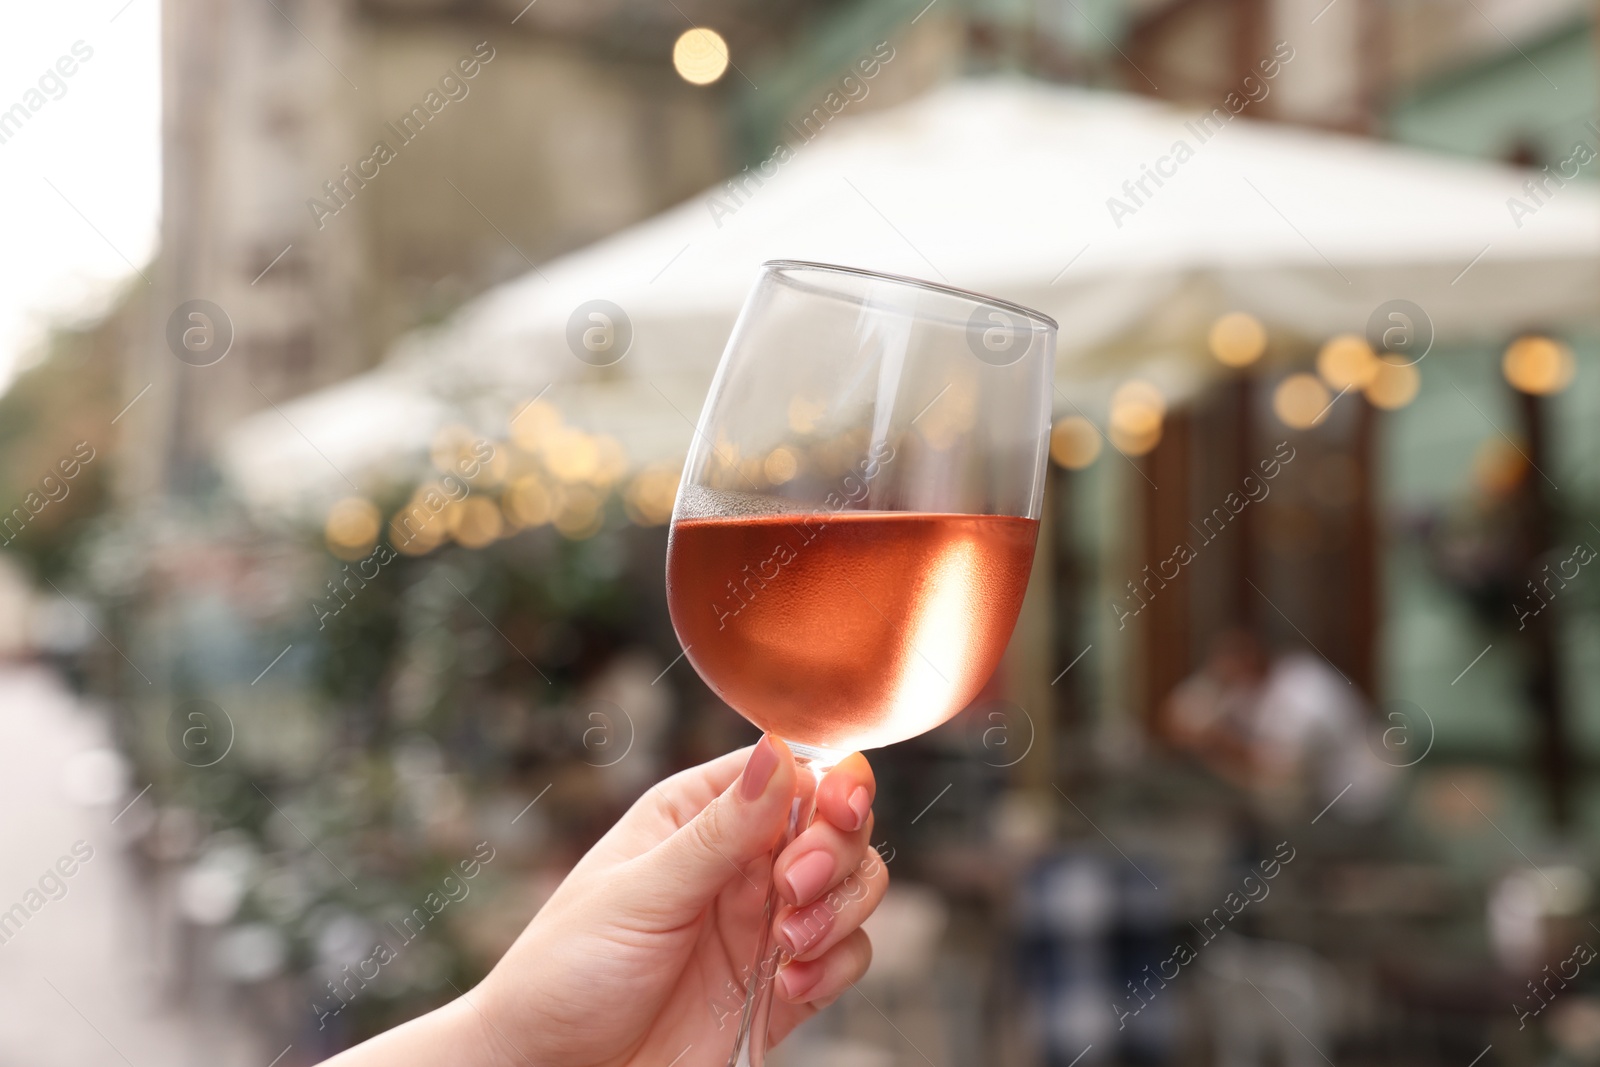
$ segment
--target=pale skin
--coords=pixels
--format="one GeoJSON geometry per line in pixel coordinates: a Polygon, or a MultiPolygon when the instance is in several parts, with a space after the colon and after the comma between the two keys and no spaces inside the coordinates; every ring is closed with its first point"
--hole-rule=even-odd
{"type": "MultiPolygon", "coordinates": [[[[679,773],[649,790],[580,861],[483,982],[452,1002],[332,1058],[326,1067],[417,1067],[447,1063],[472,1067],[667,1067],[723,1067],[731,1050],[764,902],[765,873],[803,774],[784,743],[768,736],[756,745],[679,773]]],[[[853,753],[826,775],[817,791],[817,819],[781,853],[773,870],[782,905],[774,919],[774,936],[790,958],[777,973],[769,1042],[775,1043],[854,984],[867,970],[872,948],[860,924],[879,904],[888,883],[887,867],[870,845],[875,780],[865,758],[853,753]]]]}

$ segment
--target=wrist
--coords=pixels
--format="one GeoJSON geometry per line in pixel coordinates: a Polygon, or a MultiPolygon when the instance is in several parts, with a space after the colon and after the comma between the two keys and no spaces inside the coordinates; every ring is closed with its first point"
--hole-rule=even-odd
{"type": "Polygon", "coordinates": [[[437,1009],[431,1016],[440,1045],[450,1048],[449,1062],[462,1064],[466,1067],[512,1067],[512,1059],[506,1058],[509,1050],[505,1037],[497,1031],[486,1012],[486,998],[480,985],[437,1009]]]}
{"type": "MultiPolygon", "coordinates": [[[[510,1048],[504,1038],[497,1035],[495,1026],[480,1008],[481,996],[476,990],[344,1052],[325,1063],[321,1067],[435,1067],[441,1063],[467,1067],[514,1067],[507,1057],[510,1048]]],[[[515,1067],[530,1067],[524,1063],[515,1067]]]]}

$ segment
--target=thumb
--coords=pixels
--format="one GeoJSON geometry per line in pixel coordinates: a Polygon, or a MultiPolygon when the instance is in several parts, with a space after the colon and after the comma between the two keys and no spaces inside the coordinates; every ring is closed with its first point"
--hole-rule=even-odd
{"type": "Polygon", "coordinates": [[[656,846],[635,859],[640,886],[647,891],[634,898],[675,923],[699,912],[732,880],[748,879],[745,868],[771,851],[785,827],[796,786],[796,769],[791,752],[782,741],[768,734],[755,745],[741,775],[691,819],[656,846]]]}

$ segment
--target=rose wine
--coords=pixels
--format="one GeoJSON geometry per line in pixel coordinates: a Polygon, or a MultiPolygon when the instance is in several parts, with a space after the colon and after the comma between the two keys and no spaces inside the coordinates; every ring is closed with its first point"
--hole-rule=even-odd
{"type": "Polygon", "coordinates": [[[1027,584],[1038,528],[1037,520],[1006,516],[847,511],[829,514],[798,514],[678,519],[670,534],[666,583],[672,622],[692,664],[718,695],[753,723],[787,740],[839,750],[882,746],[923,733],[960,711],[989,679],[1010,639],[1027,584]]]}

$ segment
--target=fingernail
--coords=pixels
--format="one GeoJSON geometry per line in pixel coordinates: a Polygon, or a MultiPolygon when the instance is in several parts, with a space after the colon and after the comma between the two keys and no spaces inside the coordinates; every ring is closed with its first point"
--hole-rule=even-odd
{"type": "Polygon", "coordinates": [[[856,817],[855,824],[848,829],[852,830],[861,829],[870,813],[871,801],[869,792],[865,786],[858,786],[849,797],[847,804],[856,817]]]}
{"type": "Polygon", "coordinates": [[[791,954],[797,956],[802,955],[821,942],[833,925],[834,917],[832,910],[824,906],[817,906],[805,912],[792,915],[780,925],[780,937],[791,954]]]}
{"type": "Polygon", "coordinates": [[[754,748],[741,777],[740,794],[745,801],[753,801],[760,797],[778,765],[778,756],[768,736],[764,736],[754,748]]]}
{"type": "Polygon", "coordinates": [[[811,851],[792,864],[786,876],[791,902],[798,905],[811,901],[825,888],[834,868],[833,858],[825,851],[811,851]]]}
{"type": "Polygon", "coordinates": [[[810,962],[792,962],[779,973],[778,979],[781,994],[788,1000],[798,1000],[817,985],[823,973],[823,968],[819,960],[810,962]]]}

